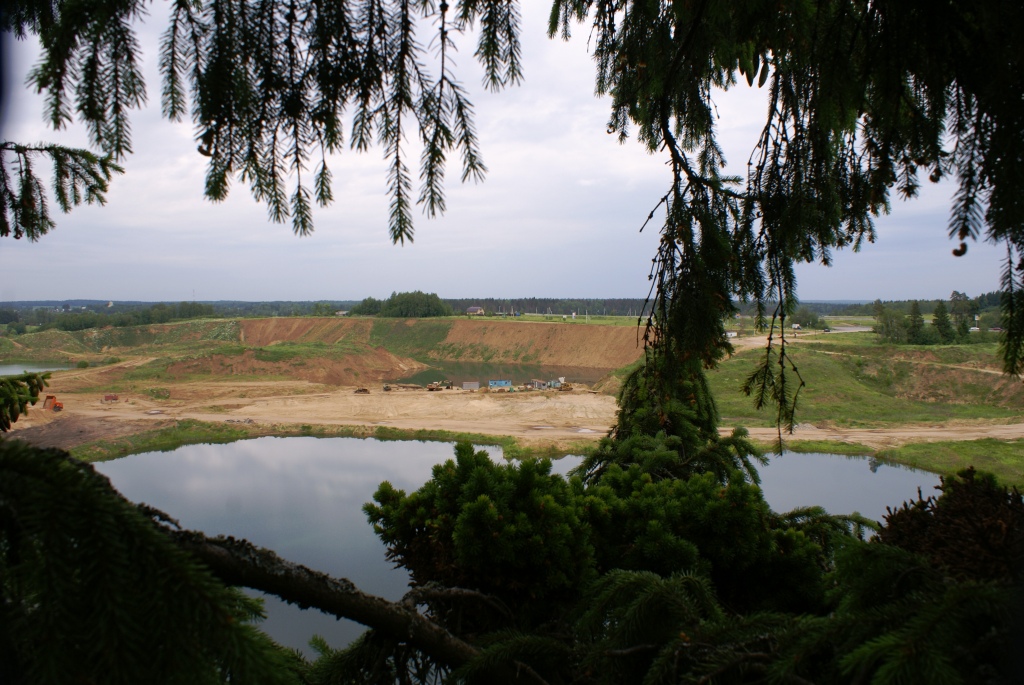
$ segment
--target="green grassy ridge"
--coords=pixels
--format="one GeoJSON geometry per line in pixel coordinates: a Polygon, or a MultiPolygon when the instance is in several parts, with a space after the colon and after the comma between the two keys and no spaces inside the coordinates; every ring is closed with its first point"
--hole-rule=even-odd
{"type": "MultiPolygon", "coordinates": [[[[861,345],[849,348],[849,354],[827,354],[815,346],[801,345],[789,349],[807,386],[801,390],[797,411],[798,421],[813,423],[825,422],[847,427],[909,423],[931,423],[956,419],[1014,419],[1024,413],[1024,394],[1011,389],[1001,394],[993,390],[1001,376],[958,370],[955,375],[936,365],[922,365],[909,361],[891,358],[891,350],[882,346],[861,345]],[[908,390],[915,384],[926,383],[925,388],[937,396],[929,401],[907,398],[908,390]]],[[[709,374],[709,381],[721,414],[727,422],[743,422],[749,425],[772,425],[774,412],[754,410],[751,399],[742,393],[741,387],[763,354],[762,350],[747,350],[734,355],[709,374]]]]}
{"type": "Polygon", "coordinates": [[[194,320],[124,327],[108,327],[74,332],[84,345],[98,351],[108,347],[119,348],[149,345],[164,346],[173,346],[185,343],[192,344],[200,341],[237,342],[240,336],[240,325],[236,319],[198,319],[194,320]]]}
{"type": "Polygon", "coordinates": [[[93,352],[75,336],[68,332],[53,329],[49,330],[27,333],[18,336],[12,340],[12,355],[16,354],[19,361],[51,360],[65,357],[69,354],[86,354],[93,352]]]}
{"type": "Polygon", "coordinates": [[[898,345],[880,344],[873,342],[874,334],[855,333],[844,339],[839,336],[831,336],[827,339],[816,338],[800,340],[795,349],[813,349],[824,352],[874,358],[883,358],[907,360],[925,364],[935,364],[955,366],[965,366],[976,365],[980,368],[999,369],[998,343],[992,342],[978,343],[966,345],[898,345]],[[866,341],[865,336],[871,336],[866,341]]]}
{"type": "Polygon", "coordinates": [[[108,354],[110,349],[120,350],[144,347],[146,353],[173,356],[196,354],[197,348],[207,350],[238,341],[240,328],[237,320],[201,320],[126,327],[109,327],[70,332],[53,329],[23,334],[14,339],[0,338],[0,353],[15,355],[22,361],[49,360],[70,355],[89,357],[108,354]]]}

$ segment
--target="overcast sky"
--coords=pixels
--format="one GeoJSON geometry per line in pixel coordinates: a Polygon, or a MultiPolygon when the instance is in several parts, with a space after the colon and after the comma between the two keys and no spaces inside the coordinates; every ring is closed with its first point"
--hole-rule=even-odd
{"type": "MultiPolygon", "coordinates": [[[[483,158],[490,171],[484,184],[459,185],[459,169],[449,168],[448,214],[436,220],[417,215],[414,244],[394,247],[388,239],[386,180],[381,150],[347,152],[333,161],[335,203],[315,212],[316,233],[306,239],[293,236],[289,224],[272,224],[244,187],[235,183],[228,201],[216,205],[202,198],[206,159],[197,153],[190,123],[172,124],[160,118],[156,38],[165,26],[160,2],[142,33],[150,105],[133,118],[134,154],[125,162],[126,174],[114,180],[106,206],[77,208],[70,215],[57,215],[58,227],[35,243],[0,238],[0,301],[48,299],[159,300],[299,300],[383,298],[395,291],[421,290],[445,297],[646,297],[647,275],[657,242],[657,225],[637,231],[671,181],[662,157],[647,155],[635,140],[623,145],[605,132],[609,102],[593,96],[594,71],[583,28],[570,43],[545,38],[548,0],[523,0],[524,85],[496,94],[483,91],[471,47],[464,45],[457,63],[475,106],[483,158]]],[[[838,252],[833,267],[800,266],[798,295],[804,300],[947,298],[953,289],[974,295],[998,289],[1001,250],[986,244],[972,244],[966,257],[955,258],[946,231],[950,189],[929,185],[915,202],[894,202],[892,214],[877,221],[878,241],[858,253],[838,252]]],[[[42,101],[24,86],[24,76],[38,57],[34,45],[21,41],[8,53],[9,91],[3,138],[24,142],[52,141],[85,146],[87,141],[81,126],[55,133],[42,123],[42,101]]],[[[743,173],[764,113],[764,92],[742,88],[717,96],[720,137],[733,173],[743,173]]]]}

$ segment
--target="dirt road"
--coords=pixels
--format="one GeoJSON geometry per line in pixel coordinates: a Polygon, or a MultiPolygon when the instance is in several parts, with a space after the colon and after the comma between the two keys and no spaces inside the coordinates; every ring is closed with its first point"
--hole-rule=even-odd
{"type": "MultiPolygon", "coordinates": [[[[578,388],[571,392],[543,391],[509,393],[470,392],[457,389],[443,391],[370,389],[369,394],[355,394],[355,387],[329,387],[302,381],[237,382],[229,380],[171,385],[169,399],[154,399],[139,393],[121,394],[117,402],[103,402],[100,393],[72,391],[75,382],[88,381],[80,371],[56,376],[50,388],[58,393],[66,409],[60,413],[44,412],[38,404],[15,424],[12,436],[42,445],[68,448],[94,440],[108,439],[166,425],[173,419],[193,419],[216,422],[250,420],[258,424],[387,426],[407,430],[428,429],[515,437],[521,444],[570,446],[598,441],[614,424],[617,406],[613,397],[578,388]]],[[[955,425],[923,425],[865,429],[802,425],[787,440],[825,440],[861,444],[875,449],[888,448],[911,442],[970,440],[991,437],[1002,439],[1024,438],[1024,423],[961,422],[955,425]]],[[[775,431],[770,428],[750,428],[753,438],[767,443],[775,439],[775,431]]]]}

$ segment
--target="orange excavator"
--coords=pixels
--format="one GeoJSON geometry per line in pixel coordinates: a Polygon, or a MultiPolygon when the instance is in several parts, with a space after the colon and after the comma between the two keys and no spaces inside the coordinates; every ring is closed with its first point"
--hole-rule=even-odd
{"type": "Polygon", "coordinates": [[[43,405],[44,410],[48,409],[57,412],[62,411],[64,407],[63,403],[57,400],[55,395],[46,395],[43,405]]]}

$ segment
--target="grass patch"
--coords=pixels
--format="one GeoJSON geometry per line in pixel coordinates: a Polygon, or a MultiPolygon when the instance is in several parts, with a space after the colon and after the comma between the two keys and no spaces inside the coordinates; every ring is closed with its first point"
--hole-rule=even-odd
{"type": "Polygon", "coordinates": [[[918,443],[879,451],[874,455],[881,459],[945,475],[953,474],[971,466],[978,470],[993,473],[1002,485],[1024,487],[1024,440],[1005,441],[988,438],[974,441],[918,443]]]}
{"type": "Polygon", "coordinates": [[[565,321],[561,312],[556,314],[523,313],[520,317],[488,317],[484,320],[490,322],[515,321],[525,321],[535,323],[559,323],[612,326],[637,326],[637,316],[624,316],[602,315],[590,313],[588,323],[586,312],[578,312],[575,322],[569,313],[565,313],[565,321]]]}
{"type": "Polygon", "coordinates": [[[220,344],[207,355],[196,355],[197,358],[208,356],[212,358],[225,357],[225,358],[242,356],[246,352],[247,348],[243,345],[235,343],[220,344]]]}
{"type": "Polygon", "coordinates": [[[123,327],[109,327],[73,332],[82,344],[98,351],[106,347],[125,348],[144,346],[174,346],[216,341],[223,342],[238,342],[240,335],[240,327],[237,320],[221,320],[200,319],[188,321],[123,327]]]}
{"type": "Polygon", "coordinates": [[[140,366],[134,367],[126,371],[122,377],[123,381],[138,381],[164,379],[168,378],[167,371],[171,364],[171,360],[165,358],[152,361],[140,366]]]}
{"type": "Polygon", "coordinates": [[[187,419],[178,421],[174,425],[109,441],[103,440],[85,444],[69,450],[72,456],[87,462],[95,462],[111,460],[132,454],[157,451],[170,451],[184,445],[192,444],[227,443],[253,436],[252,431],[245,428],[227,424],[204,422],[187,419]]]}
{"type": "Polygon", "coordinates": [[[100,440],[69,449],[72,456],[87,462],[106,461],[144,452],[165,452],[190,444],[222,444],[250,438],[266,436],[285,437],[301,436],[322,438],[347,437],[363,439],[450,442],[467,441],[477,445],[493,445],[501,447],[505,458],[520,460],[536,458],[556,459],[569,455],[583,454],[593,447],[588,443],[559,448],[553,446],[535,447],[518,445],[515,438],[438,430],[407,430],[381,426],[348,425],[344,426],[264,424],[241,425],[185,419],[177,421],[173,425],[113,440],[100,440]]]}
{"type": "Polygon", "coordinates": [[[254,355],[257,360],[267,362],[283,362],[311,356],[323,356],[328,348],[324,343],[318,342],[300,343],[282,342],[271,346],[254,349],[254,355]]]}
{"type": "MultiPolygon", "coordinates": [[[[783,441],[785,449],[790,452],[833,454],[848,456],[871,456],[880,460],[942,475],[950,475],[973,466],[977,470],[994,474],[1000,483],[1007,486],[1024,487],[1024,439],[1006,441],[988,438],[974,441],[952,441],[908,444],[897,448],[876,450],[861,444],[816,440],[783,441]]],[[[754,442],[758,447],[769,453],[774,447],[774,443],[754,442]]]]}
{"type": "Polygon", "coordinates": [[[254,357],[259,361],[270,362],[291,362],[292,366],[305,364],[309,360],[324,358],[339,359],[367,352],[367,347],[351,341],[342,340],[332,345],[320,341],[304,342],[293,342],[287,341],[275,343],[265,347],[253,348],[254,357]]]}
{"type": "MultiPolygon", "coordinates": [[[[1019,417],[1024,407],[1024,394],[996,396],[992,391],[1002,377],[960,369],[948,369],[932,364],[919,365],[899,356],[899,352],[885,346],[823,346],[815,344],[796,347],[791,353],[807,386],[801,392],[797,410],[797,421],[849,427],[938,422],[959,419],[1013,419],[1019,417]]],[[[761,350],[748,350],[734,355],[709,374],[709,381],[724,422],[760,426],[771,426],[775,414],[771,410],[755,411],[751,398],[742,393],[741,386],[763,354],[761,350]]],[[[971,347],[966,353],[962,350],[945,351],[943,358],[986,366],[994,357],[994,349],[988,354],[971,347]]]]}
{"type": "Polygon", "coordinates": [[[427,354],[436,348],[446,339],[453,324],[451,319],[438,320],[420,319],[408,321],[404,319],[383,319],[375,318],[373,323],[369,338],[370,346],[381,347],[394,354],[421,360],[426,359],[427,354]]]}
{"type": "MultiPolygon", "coordinates": [[[[481,363],[489,363],[496,355],[498,351],[489,346],[478,343],[458,344],[445,343],[437,345],[434,349],[429,352],[431,358],[456,361],[467,360],[471,363],[479,359],[481,363]]],[[[522,363],[526,363],[524,359],[522,363]]]]}

